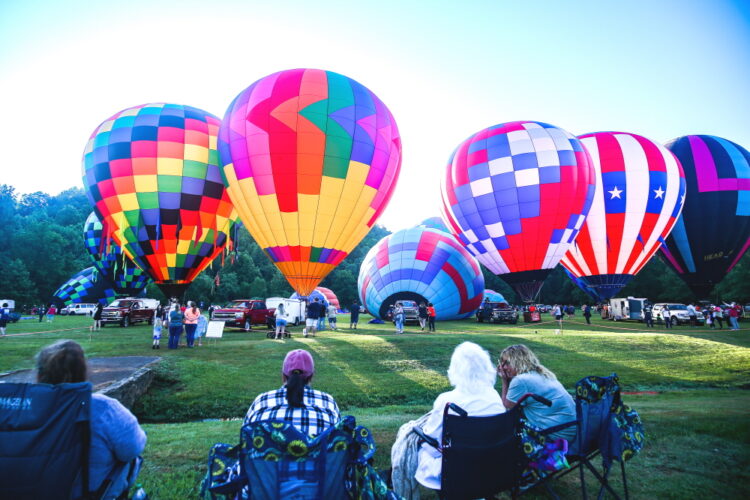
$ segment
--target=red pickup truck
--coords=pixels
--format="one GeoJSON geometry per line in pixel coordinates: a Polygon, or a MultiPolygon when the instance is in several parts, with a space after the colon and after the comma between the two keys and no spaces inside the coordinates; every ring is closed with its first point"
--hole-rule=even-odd
{"type": "Polygon", "coordinates": [[[246,331],[250,331],[253,325],[265,325],[270,328],[275,328],[274,308],[267,308],[264,300],[258,299],[239,299],[231,302],[226,306],[222,308],[214,310],[212,320],[217,321],[224,321],[226,326],[231,326],[240,328],[246,331]]]}
{"type": "Polygon", "coordinates": [[[109,323],[116,323],[123,327],[127,327],[136,322],[147,322],[150,326],[153,322],[158,301],[150,299],[126,298],[116,300],[104,309],[103,308],[101,321],[103,326],[109,323]]]}

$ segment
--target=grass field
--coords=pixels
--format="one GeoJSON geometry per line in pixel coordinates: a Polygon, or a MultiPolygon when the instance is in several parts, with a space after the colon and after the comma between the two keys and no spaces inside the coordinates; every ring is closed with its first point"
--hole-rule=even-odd
{"type": "MultiPolygon", "coordinates": [[[[628,463],[628,478],[633,498],[745,498],[750,484],[750,328],[734,332],[685,327],[646,329],[641,324],[597,320],[589,327],[579,319],[566,322],[562,334],[556,334],[554,322],[532,325],[488,325],[467,321],[438,323],[438,333],[427,335],[410,326],[404,335],[394,335],[392,326],[361,323],[358,331],[323,332],[314,339],[302,339],[299,328],[293,329],[294,338],[283,341],[265,339],[265,331],[243,332],[227,330],[223,339],[202,348],[152,351],[149,327],[106,328],[91,335],[87,318],[58,317],[52,324],[24,321],[8,326],[9,337],[0,340],[0,372],[32,367],[34,353],[42,346],[62,337],[80,341],[89,356],[156,355],[164,357],[150,391],[133,409],[149,434],[141,480],[153,499],[188,498],[197,494],[209,447],[215,442],[237,442],[241,417],[256,394],[280,386],[280,364],[286,351],[303,346],[314,354],[317,371],[313,386],[333,394],[345,414],[351,414],[373,431],[379,448],[375,466],[389,467],[390,447],[400,425],[427,412],[436,395],[449,388],[445,374],[453,347],[468,339],[488,349],[494,358],[508,344],[523,343],[532,348],[568,389],[582,376],[618,373],[625,391],[653,393],[626,395],[625,400],[639,411],[645,423],[648,442],[643,452],[628,463]]],[[[568,476],[560,492],[567,498],[577,498],[577,480],[568,476]]],[[[348,317],[341,316],[338,325],[347,326],[348,317]]]]}

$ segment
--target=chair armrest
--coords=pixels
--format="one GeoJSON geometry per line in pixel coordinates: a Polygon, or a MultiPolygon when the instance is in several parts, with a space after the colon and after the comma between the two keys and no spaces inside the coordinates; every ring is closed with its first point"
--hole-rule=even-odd
{"type": "Polygon", "coordinates": [[[427,444],[440,451],[441,449],[440,445],[437,439],[424,433],[423,429],[419,426],[415,426],[411,431],[419,436],[422,441],[427,444]]]}
{"type": "Polygon", "coordinates": [[[515,403],[519,405],[529,397],[534,399],[540,403],[548,407],[552,405],[551,401],[541,396],[531,393],[526,393],[515,403]]]}

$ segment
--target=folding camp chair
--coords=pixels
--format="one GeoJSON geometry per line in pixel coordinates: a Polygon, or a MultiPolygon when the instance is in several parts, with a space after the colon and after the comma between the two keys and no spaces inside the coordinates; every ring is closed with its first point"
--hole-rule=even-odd
{"type": "Polygon", "coordinates": [[[624,499],[629,499],[625,466],[625,461],[641,449],[644,441],[643,429],[638,414],[622,403],[619,383],[617,375],[613,373],[610,377],[586,377],[576,382],[576,405],[577,421],[543,430],[546,435],[570,426],[575,425],[577,429],[577,436],[566,457],[572,467],[550,476],[541,481],[550,489],[548,483],[578,469],[581,485],[583,500],[588,497],[584,471],[589,471],[599,483],[600,487],[597,498],[601,500],[606,493],[619,500],[622,496],[616,492],[609,480],[613,462],[617,460],[620,464],[624,499]],[[599,455],[602,460],[601,470],[594,465],[593,461],[599,455]]]}
{"type": "Polygon", "coordinates": [[[91,499],[108,498],[112,479],[127,474],[128,479],[134,480],[140,468],[140,457],[127,464],[118,464],[96,492],[89,492],[89,472],[91,384],[87,382],[54,385],[44,384],[0,383],[0,500],[47,499],[71,499],[78,477],[83,492],[88,492],[80,498],[91,499]]]}
{"type": "Polygon", "coordinates": [[[521,403],[530,396],[548,407],[552,403],[545,398],[532,394],[527,394],[520,398],[517,405],[513,409],[501,414],[483,417],[469,416],[467,412],[453,403],[448,403],[444,409],[442,440],[439,442],[418,428],[413,429],[427,444],[440,450],[442,455],[441,484],[440,497],[449,500],[459,500],[491,497],[499,492],[511,490],[515,497],[523,469],[527,461],[521,446],[520,431],[521,403]]]}
{"type": "Polygon", "coordinates": [[[351,498],[396,499],[383,480],[372,467],[370,463],[375,452],[375,443],[368,429],[357,425],[354,417],[346,416],[335,426],[314,438],[307,437],[287,421],[268,421],[252,423],[242,426],[240,441],[240,467],[245,480],[250,498],[254,500],[300,499],[311,500],[347,500],[351,498]]]}
{"type": "Polygon", "coordinates": [[[42,384],[0,384],[0,499],[70,499],[76,476],[80,473],[84,491],[88,490],[88,467],[89,459],[91,383],[82,383],[52,385],[42,384]]]}

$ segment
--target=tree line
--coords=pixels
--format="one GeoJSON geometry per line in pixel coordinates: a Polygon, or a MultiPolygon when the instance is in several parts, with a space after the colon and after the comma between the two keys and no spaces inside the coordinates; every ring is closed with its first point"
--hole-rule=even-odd
{"type": "MultiPolygon", "coordinates": [[[[0,238],[0,298],[13,299],[18,305],[48,302],[55,290],[77,272],[93,264],[83,244],[83,225],[91,209],[83,189],[73,187],[54,196],[40,192],[20,194],[10,185],[0,185],[0,218],[2,230],[0,238]]],[[[293,291],[282,275],[245,229],[239,231],[235,251],[218,257],[192,284],[185,295],[188,299],[221,305],[233,299],[292,295],[293,291]]],[[[645,267],[617,296],[647,297],[655,302],[670,301],[687,303],[696,299],[684,283],[658,258],[653,258],[645,267]]],[[[335,292],[343,308],[358,298],[357,282],[360,266],[369,249],[391,232],[377,224],[352,252],[321,284],[335,292]]],[[[559,265],[545,282],[539,297],[539,303],[583,304],[593,302],[566,275],[559,265]]],[[[750,254],[749,252],[714,290],[710,299],[716,302],[725,301],[750,302],[750,254]]],[[[510,303],[519,303],[515,293],[504,281],[482,268],[487,288],[503,294],[510,303]]],[[[146,289],[149,297],[165,299],[153,283],[146,289]]]]}

